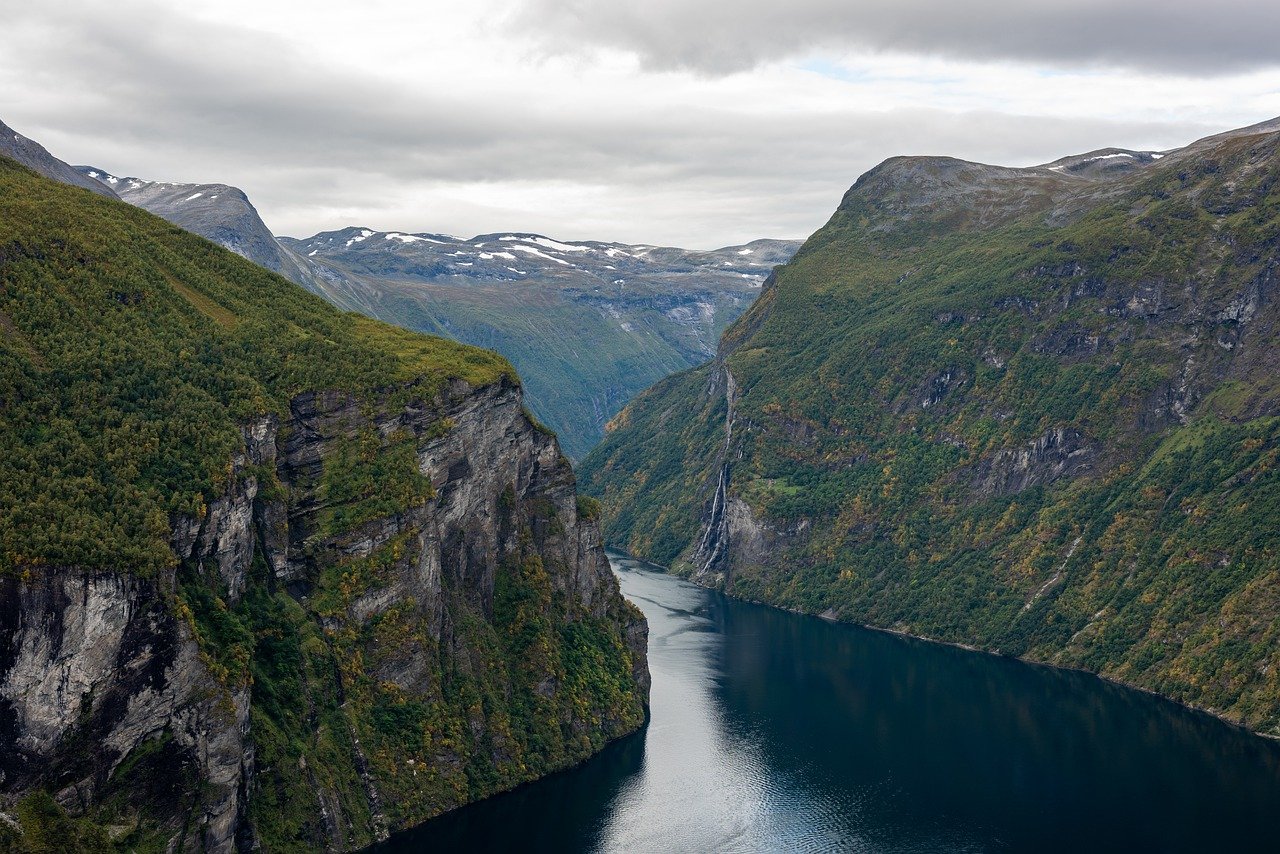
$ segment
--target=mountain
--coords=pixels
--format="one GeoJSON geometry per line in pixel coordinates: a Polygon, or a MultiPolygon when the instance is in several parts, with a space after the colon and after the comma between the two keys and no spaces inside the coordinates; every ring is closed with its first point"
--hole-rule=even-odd
{"type": "Polygon", "coordinates": [[[7,850],[351,850],[462,804],[574,764],[643,723],[648,682],[644,617],[622,598],[602,550],[594,503],[576,496],[573,470],[554,439],[527,416],[514,370],[497,354],[345,313],[272,273],[136,207],[50,181],[0,157],[0,804],[0,848],[7,850]]]}
{"type": "Polygon", "coordinates": [[[1107,149],[1032,168],[1001,168],[941,157],[894,157],[857,179],[833,216],[770,281],[748,313],[727,330],[711,363],[661,381],[623,409],[578,472],[583,488],[602,500],[607,540],[735,595],[859,623],[1094,672],[1215,712],[1263,733],[1280,734],[1280,546],[1274,521],[1280,509],[1280,155],[1280,119],[1160,153],[1107,149]]]}
{"type": "Polygon", "coordinates": [[[342,307],[407,328],[497,350],[512,361],[523,378],[530,409],[556,432],[570,457],[580,458],[602,437],[604,423],[631,397],[662,377],[710,359],[720,333],[750,305],[771,267],[789,260],[800,242],[767,239],[711,251],[597,242],[562,242],[531,233],[482,235],[469,240],[440,234],[389,232],[353,227],[301,239],[273,236],[242,190],[222,184],[166,183],[119,177],[94,166],[75,168],[124,199],[286,277],[342,307]]]}
{"type": "Polygon", "coordinates": [[[600,439],[604,423],[634,395],[662,377],[705,361],[713,354],[718,335],[751,304],[772,267],[787,260],[799,244],[768,239],[707,252],[652,246],[594,242],[563,242],[534,234],[490,234],[466,240],[445,235],[380,232],[365,228],[350,228],[301,240],[282,238],[280,243],[311,270],[307,285],[339,306],[407,327],[498,350],[512,360],[524,379],[531,409],[557,433],[570,456],[582,456],[600,439]]]}
{"type": "Polygon", "coordinates": [[[15,161],[43,176],[62,183],[80,187],[110,198],[117,198],[116,194],[107,186],[82,174],[74,167],[52,156],[43,146],[11,129],[0,121],[0,156],[6,157],[15,161]]]}
{"type": "Polygon", "coordinates": [[[298,264],[277,243],[275,238],[243,191],[224,184],[196,184],[155,182],[132,177],[119,177],[96,167],[76,166],[77,172],[97,185],[109,187],[116,196],[216,243],[257,264],[301,284],[305,284],[306,278],[298,264]]]}

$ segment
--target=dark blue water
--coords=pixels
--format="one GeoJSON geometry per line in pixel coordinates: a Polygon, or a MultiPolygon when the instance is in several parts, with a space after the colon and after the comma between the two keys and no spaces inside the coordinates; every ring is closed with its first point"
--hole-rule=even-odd
{"type": "Polygon", "coordinates": [[[654,683],[649,727],[573,770],[443,817],[392,839],[385,851],[655,852],[1280,851],[1280,746],[1176,705],[1090,677],[888,635],[733,601],[620,558],[613,561],[625,594],[643,609],[650,622],[650,660],[654,683]]]}

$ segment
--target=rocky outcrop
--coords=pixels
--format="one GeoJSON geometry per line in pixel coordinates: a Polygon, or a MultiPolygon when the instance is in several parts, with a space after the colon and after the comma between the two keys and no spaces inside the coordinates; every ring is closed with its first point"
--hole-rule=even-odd
{"type": "Polygon", "coordinates": [[[1060,479],[1078,476],[1088,471],[1096,456],[1096,450],[1092,443],[1078,431],[1070,428],[1059,427],[1047,431],[1023,447],[1001,449],[978,464],[974,479],[974,493],[983,498],[1016,494],[1033,486],[1050,484],[1060,479]]]}
{"type": "Polygon", "coordinates": [[[108,792],[146,783],[142,792],[164,791],[170,802],[144,805],[168,812],[166,828],[173,833],[171,842],[184,848],[229,850],[243,814],[242,783],[253,762],[246,742],[249,704],[248,686],[226,687],[207,668],[189,625],[168,606],[174,579],[140,579],[121,574],[87,575],[67,570],[48,570],[31,579],[0,578],[0,788],[11,793],[38,787],[52,789],[58,802],[73,814],[82,814],[108,792]],[[158,744],[164,780],[120,780],[114,773],[135,754],[148,753],[158,744]]]}
{"type": "MultiPolygon", "coordinates": [[[[0,581],[0,794],[10,799],[43,787],[74,815],[87,815],[128,786],[141,757],[163,756],[169,800],[146,795],[134,808],[169,848],[227,850],[237,845],[355,848],[400,827],[575,760],[640,724],[648,689],[645,620],[621,598],[594,521],[579,514],[573,471],[554,439],[526,416],[518,386],[505,380],[478,390],[456,380],[425,400],[393,388],[374,401],[339,391],[301,393],[283,416],[264,416],[243,425],[243,448],[230,460],[221,493],[197,514],[174,516],[171,540],[177,567],[158,578],[54,568],[0,581]],[[328,694],[347,731],[323,736],[324,749],[284,755],[277,746],[255,775],[256,726],[283,727],[267,710],[250,714],[273,666],[266,649],[233,633],[229,619],[252,630],[254,610],[285,595],[309,616],[296,626],[309,640],[288,653],[323,665],[302,672],[302,697],[315,727],[328,694]],[[581,622],[614,646],[625,687],[617,709],[577,686],[582,677],[551,659],[526,675],[513,669],[536,658],[501,665],[492,648],[509,644],[511,575],[549,584],[538,619],[550,620],[550,643],[581,622]],[[454,740],[424,755],[421,734],[401,746],[394,735],[404,720],[371,729],[367,710],[397,708],[448,719],[453,668],[471,671],[464,684],[497,697],[537,690],[567,736],[564,748],[550,758],[522,740],[508,708],[473,709],[454,740]],[[249,807],[255,797],[275,798],[295,779],[305,779],[318,820],[284,839],[268,807],[249,807]],[[359,479],[402,462],[417,493],[387,496],[364,488],[359,479]],[[487,766],[495,780],[483,789],[454,783],[487,766]],[[343,476],[356,480],[354,492],[338,488],[343,476]],[[425,788],[438,776],[449,785],[425,788]]],[[[268,624],[255,630],[275,638],[280,629],[268,624]]]]}

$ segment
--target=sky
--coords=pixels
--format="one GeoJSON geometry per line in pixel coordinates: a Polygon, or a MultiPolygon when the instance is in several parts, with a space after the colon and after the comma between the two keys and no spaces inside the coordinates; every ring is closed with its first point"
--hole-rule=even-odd
{"type": "Polygon", "coordinates": [[[1032,165],[1108,146],[1159,150],[1280,115],[1280,4],[1270,0],[1075,0],[1071,3],[1036,0],[469,0],[462,2],[219,0],[215,3],[144,0],[0,0],[0,119],[68,161],[153,180],[228,183],[244,188],[274,232],[299,237],[346,226],[464,236],[501,231],[539,232],[553,237],[711,248],[763,237],[803,238],[823,224],[857,176],[891,155],[936,153],[1003,165],[1032,165]]]}

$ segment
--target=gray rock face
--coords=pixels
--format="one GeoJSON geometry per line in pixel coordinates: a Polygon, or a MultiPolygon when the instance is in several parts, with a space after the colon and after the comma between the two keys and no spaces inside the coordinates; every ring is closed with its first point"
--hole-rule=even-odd
{"type": "Polygon", "coordinates": [[[1096,449],[1093,443],[1074,429],[1059,427],[1048,431],[1024,447],[1001,449],[978,465],[975,480],[975,491],[982,497],[1015,494],[1036,485],[1045,485],[1060,479],[1078,476],[1090,470],[1096,456],[1096,449]]]}
{"type": "Polygon", "coordinates": [[[117,198],[116,194],[108,187],[82,174],[72,166],[54,157],[41,145],[16,132],[0,121],[0,155],[10,158],[44,176],[63,183],[88,189],[98,194],[112,198],[117,198]]]}
{"type": "MultiPolygon", "coordinates": [[[[231,459],[223,492],[198,515],[172,518],[172,546],[181,567],[216,578],[228,608],[245,596],[255,559],[263,559],[275,584],[292,591],[305,606],[321,571],[343,560],[369,556],[394,540],[404,543],[375,584],[349,598],[340,611],[317,614],[329,635],[361,631],[388,618],[422,627],[388,649],[371,640],[362,649],[369,679],[427,703],[438,697],[441,649],[464,663],[479,654],[459,609],[493,618],[496,577],[504,560],[538,556],[556,595],[571,603],[568,611],[611,620],[628,646],[636,692],[647,698],[646,627],[643,618],[623,601],[605,556],[597,523],[579,516],[573,471],[554,439],[526,417],[519,388],[507,381],[476,391],[459,380],[429,400],[372,403],[343,392],[305,393],[293,399],[287,417],[263,416],[243,425],[244,447],[231,459]],[[317,484],[341,444],[370,431],[381,437],[408,437],[419,472],[431,480],[434,498],[333,535],[320,522],[331,505],[317,484]],[[279,483],[262,483],[269,471],[279,483]]],[[[123,785],[114,774],[128,759],[160,753],[173,803],[142,787],[148,808],[169,816],[170,849],[226,851],[255,838],[246,807],[254,788],[255,757],[250,722],[250,688],[243,674],[213,672],[176,591],[175,571],[151,580],[124,574],[41,569],[29,579],[0,578],[0,797],[13,798],[32,788],[49,788],[73,815],[86,811],[123,785]]],[[[378,776],[353,733],[349,766],[360,780],[372,830],[353,829],[349,790],[339,791],[312,776],[323,833],[310,841],[317,847],[346,849],[364,833],[381,837],[396,826],[386,810],[378,776]]],[[[575,719],[576,733],[600,725],[575,719]]],[[[552,680],[541,689],[552,698],[559,688],[552,680]]]]}
{"type": "Polygon", "coordinates": [[[554,438],[536,429],[524,412],[519,391],[507,383],[471,394],[455,386],[446,410],[412,406],[402,411],[377,415],[370,421],[359,399],[340,393],[304,394],[294,401],[278,465],[281,480],[295,496],[288,510],[288,551],[283,557],[282,582],[304,577],[316,552],[331,548],[349,556],[368,556],[402,533],[414,532],[416,543],[391,581],[352,604],[351,617],[361,622],[412,593],[437,628],[443,588],[449,584],[469,591],[485,611],[491,611],[495,573],[502,557],[516,550],[516,535],[501,497],[509,490],[514,503],[546,502],[548,515],[562,521],[561,530],[534,530],[539,552],[547,564],[568,570],[553,577],[556,591],[579,603],[591,615],[601,617],[618,592],[595,523],[578,517],[575,479],[554,438]],[[363,426],[371,426],[383,437],[402,432],[413,436],[420,471],[431,479],[437,498],[400,515],[370,522],[349,536],[314,540],[318,514],[325,506],[318,493],[307,486],[337,443],[352,438],[363,426]],[[432,431],[444,418],[452,427],[441,436],[432,431]]]}
{"type": "Polygon", "coordinates": [[[65,570],[47,570],[31,581],[0,578],[0,789],[15,793],[36,785],[51,787],[60,803],[75,815],[97,800],[119,764],[149,742],[162,744],[162,755],[172,764],[170,784],[197,801],[192,813],[199,827],[176,832],[175,841],[187,847],[229,850],[243,809],[239,786],[253,759],[247,748],[248,689],[227,690],[207,670],[189,627],[165,606],[165,590],[173,585],[172,577],[145,580],[118,574],[87,575],[65,570]],[[195,771],[189,780],[178,769],[184,765],[195,771]]]}

